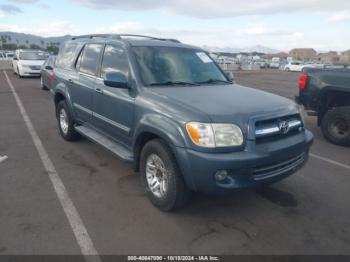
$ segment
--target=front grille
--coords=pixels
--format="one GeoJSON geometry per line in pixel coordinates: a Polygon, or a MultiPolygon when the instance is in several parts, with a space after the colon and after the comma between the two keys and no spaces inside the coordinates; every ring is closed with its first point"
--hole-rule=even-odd
{"type": "Polygon", "coordinates": [[[302,153],[302,154],[282,162],[266,166],[260,166],[256,167],[253,171],[253,177],[255,180],[259,180],[271,177],[285,173],[297,168],[302,165],[305,161],[307,156],[306,153],[302,153]]]}
{"type": "Polygon", "coordinates": [[[299,132],[302,125],[302,121],[299,115],[294,115],[286,116],[278,118],[257,121],[255,124],[255,137],[258,142],[269,140],[273,140],[281,138],[292,135],[299,132]]]}
{"type": "Polygon", "coordinates": [[[41,68],[41,66],[30,66],[30,69],[33,70],[40,70],[41,68]]]}

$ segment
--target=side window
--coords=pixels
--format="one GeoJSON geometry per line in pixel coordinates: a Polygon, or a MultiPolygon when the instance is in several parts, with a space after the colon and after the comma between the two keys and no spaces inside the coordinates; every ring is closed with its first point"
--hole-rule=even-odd
{"type": "Polygon", "coordinates": [[[129,67],[127,55],[126,56],[125,50],[120,47],[110,45],[106,45],[103,57],[101,71],[101,77],[104,78],[106,74],[106,73],[113,72],[119,72],[123,74],[128,78],[129,71],[129,67]]]}
{"type": "Polygon", "coordinates": [[[81,62],[85,47],[84,49],[84,46],[80,52],[79,56],[75,64],[75,68],[78,70],[80,69],[81,62]]]}
{"type": "Polygon", "coordinates": [[[99,62],[99,58],[103,48],[103,45],[99,44],[87,44],[84,49],[83,54],[81,59],[79,71],[90,75],[97,75],[97,73],[99,62]]]}
{"type": "Polygon", "coordinates": [[[63,68],[68,69],[70,68],[75,58],[76,48],[77,50],[77,44],[75,43],[66,43],[60,50],[57,59],[56,66],[59,67],[63,68]]]}

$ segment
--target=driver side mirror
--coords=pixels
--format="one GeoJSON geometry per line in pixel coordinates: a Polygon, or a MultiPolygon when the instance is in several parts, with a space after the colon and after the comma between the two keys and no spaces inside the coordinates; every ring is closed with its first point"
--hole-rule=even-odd
{"type": "Polygon", "coordinates": [[[52,71],[53,69],[53,67],[51,66],[45,66],[45,69],[48,70],[52,71]]]}
{"type": "Polygon", "coordinates": [[[16,57],[12,57],[14,58],[12,59],[17,61],[19,59],[16,57]]]}
{"type": "Polygon", "coordinates": [[[104,78],[104,83],[106,86],[118,88],[129,88],[128,80],[124,74],[117,72],[109,72],[108,74],[107,72],[104,78]]]}
{"type": "Polygon", "coordinates": [[[225,71],[225,74],[228,80],[232,82],[234,82],[234,73],[233,75],[232,71],[225,71]]]}

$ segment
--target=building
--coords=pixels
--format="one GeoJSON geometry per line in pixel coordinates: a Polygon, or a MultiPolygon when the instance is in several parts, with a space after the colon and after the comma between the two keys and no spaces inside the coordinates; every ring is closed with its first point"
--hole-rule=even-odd
{"type": "Polygon", "coordinates": [[[350,64],[350,48],[349,50],[342,52],[341,53],[340,57],[339,62],[343,64],[350,64]]]}
{"type": "Polygon", "coordinates": [[[286,59],[288,56],[288,54],[284,52],[278,52],[280,53],[270,54],[266,54],[262,57],[266,59],[271,59],[275,57],[277,57],[281,59],[286,59]]]}
{"type": "Polygon", "coordinates": [[[335,63],[339,62],[340,58],[340,57],[336,51],[329,51],[331,52],[323,53],[319,53],[317,56],[318,60],[325,63],[335,63]]]}
{"type": "Polygon", "coordinates": [[[312,48],[294,48],[296,49],[292,49],[289,53],[289,57],[290,55],[293,59],[294,60],[299,60],[306,61],[313,60],[317,58],[317,52],[312,48]]]}

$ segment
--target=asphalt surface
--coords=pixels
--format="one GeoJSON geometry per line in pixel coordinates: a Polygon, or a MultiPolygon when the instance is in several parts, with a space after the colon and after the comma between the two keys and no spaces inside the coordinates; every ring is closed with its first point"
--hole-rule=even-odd
{"type": "MultiPolygon", "coordinates": [[[[73,143],[65,142],[59,135],[50,92],[40,90],[39,79],[20,79],[11,72],[6,71],[38,135],[81,218],[96,249],[99,254],[350,254],[350,199],[349,195],[350,181],[350,149],[329,144],[322,136],[314,118],[306,117],[307,127],[316,135],[312,153],[323,158],[310,157],[308,164],[294,175],[262,191],[250,191],[238,192],[228,196],[215,197],[195,193],[187,207],[175,213],[164,213],[153,207],[143,194],[138,175],[133,172],[131,166],[121,161],[109,152],[85,139],[73,143]],[[327,160],[336,161],[344,165],[327,162],[327,160]]],[[[5,155],[9,158],[0,163],[0,254],[81,254],[80,247],[32,140],[3,72],[0,71],[0,157],[5,155]]],[[[257,72],[236,72],[236,79],[238,83],[293,98],[297,93],[298,74],[264,70],[257,72]]]]}

